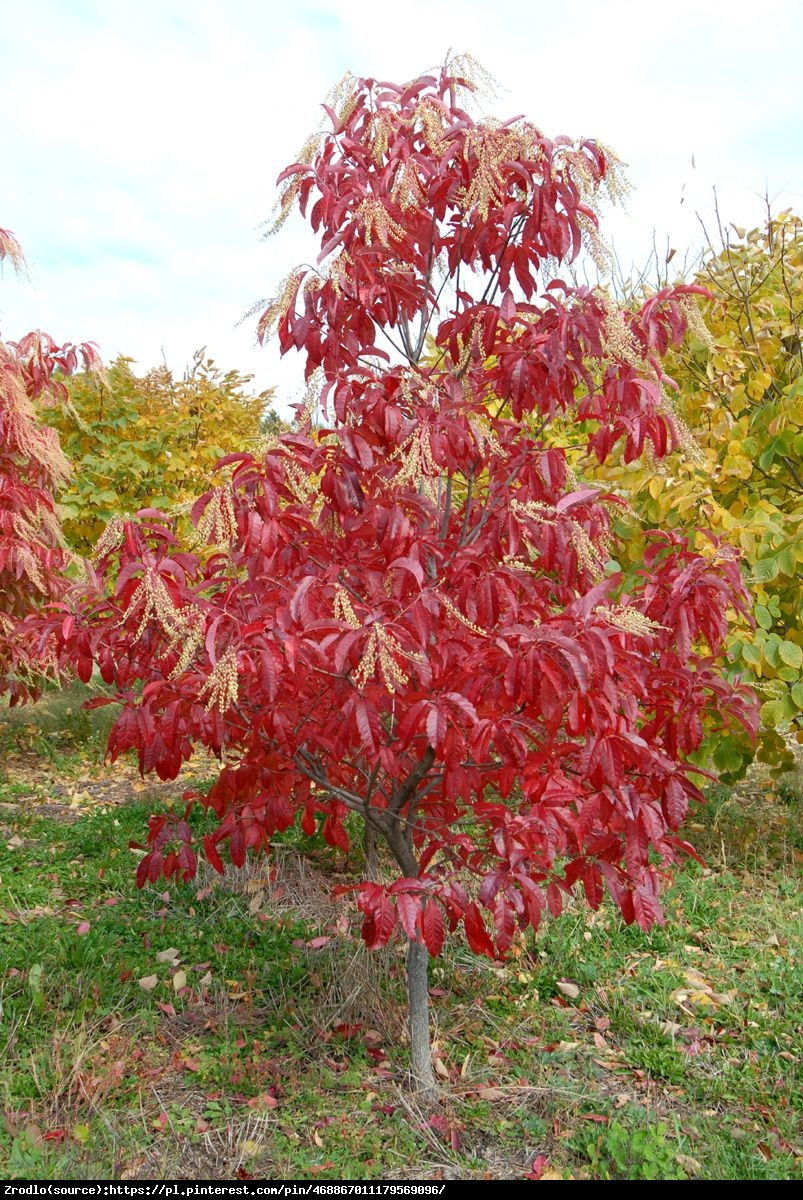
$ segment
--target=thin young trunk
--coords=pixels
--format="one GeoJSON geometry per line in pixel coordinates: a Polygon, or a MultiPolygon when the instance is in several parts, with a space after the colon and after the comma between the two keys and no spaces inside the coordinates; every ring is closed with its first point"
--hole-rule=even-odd
{"type": "Polygon", "coordinates": [[[378,876],[378,861],[377,832],[375,827],[369,822],[365,820],[363,845],[365,860],[365,878],[370,881],[376,881],[378,876]]]}
{"type": "Polygon", "coordinates": [[[407,968],[411,1069],[412,1089],[425,1098],[436,1097],[438,1090],[436,1078],[433,1070],[430,1040],[428,982],[429,952],[421,941],[410,940],[408,945],[407,968]]]}
{"type": "MultiPolygon", "coordinates": [[[[424,1098],[434,1098],[439,1091],[432,1064],[430,1035],[428,979],[429,952],[422,941],[411,939],[408,944],[407,963],[407,978],[412,1088],[424,1098]]],[[[380,829],[397,862],[407,878],[417,878],[421,870],[412,844],[412,826],[416,809],[415,792],[432,765],[435,755],[433,748],[428,746],[415,768],[392,796],[389,810],[384,813],[380,829]],[[406,821],[400,815],[406,806],[407,810],[406,821]]]]}
{"type": "MultiPolygon", "coordinates": [[[[412,843],[412,824],[416,809],[415,798],[417,789],[433,765],[436,751],[428,745],[420,760],[392,795],[388,809],[374,810],[372,828],[366,820],[365,850],[367,861],[376,851],[375,839],[369,832],[370,827],[382,836],[406,878],[413,879],[419,877],[420,869],[412,843]],[[407,817],[402,816],[402,810],[407,807],[407,817]]],[[[412,1087],[423,1098],[435,1098],[439,1092],[433,1067],[430,1038],[428,977],[429,952],[422,941],[410,940],[408,944],[407,977],[412,1087]]],[[[365,804],[355,795],[333,785],[316,759],[303,747],[296,753],[296,763],[309,778],[337,798],[343,798],[348,807],[365,814],[365,804]]]]}

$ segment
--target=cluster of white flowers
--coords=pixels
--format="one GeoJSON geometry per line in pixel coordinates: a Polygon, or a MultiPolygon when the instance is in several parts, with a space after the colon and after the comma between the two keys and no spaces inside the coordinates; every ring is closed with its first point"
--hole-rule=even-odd
{"type": "Polygon", "coordinates": [[[590,573],[594,579],[599,580],[604,576],[605,557],[601,549],[592,541],[587,532],[577,521],[570,520],[570,536],[580,565],[590,573]]]}
{"type": "Polygon", "coordinates": [[[432,152],[439,156],[443,154],[446,147],[444,136],[446,129],[443,106],[434,97],[424,96],[415,108],[412,120],[413,126],[420,126],[425,143],[432,152]]]}
{"type": "Polygon", "coordinates": [[[105,527],[93,550],[93,558],[101,559],[114,550],[122,543],[124,536],[124,519],[119,516],[114,516],[105,527]]]}
{"type": "Polygon", "coordinates": [[[418,172],[414,163],[409,160],[400,164],[396,171],[390,193],[391,199],[403,209],[422,204],[425,198],[418,172]]]}
{"type": "MultiPolygon", "coordinates": [[[[593,578],[598,580],[603,577],[609,540],[603,538],[597,546],[584,527],[577,521],[571,518],[559,518],[552,507],[539,501],[528,501],[523,503],[515,499],[510,506],[513,513],[541,524],[556,525],[560,519],[567,524],[570,537],[581,567],[589,571],[593,578]]],[[[524,533],[523,539],[532,558],[538,558],[538,552],[524,533]]]]}
{"type": "Polygon", "coordinates": [[[362,625],[355,613],[349,596],[342,584],[338,582],[335,586],[333,609],[335,619],[342,621],[354,630],[362,629],[362,625]]]}
{"type": "Polygon", "coordinates": [[[457,606],[450,598],[440,594],[438,598],[440,602],[449,614],[477,635],[481,637],[488,637],[489,635],[486,630],[477,625],[461,612],[457,606]]]}
{"type": "Polygon", "coordinates": [[[415,429],[391,458],[401,460],[399,469],[395,477],[395,482],[400,486],[420,487],[429,500],[435,505],[438,501],[438,486],[440,471],[432,456],[428,425],[424,423],[415,429]]]}
{"type": "Polygon", "coordinates": [[[212,670],[200,693],[201,698],[208,693],[208,700],[206,706],[207,711],[216,706],[221,716],[238,698],[238,678],[236,654],[233,648],[229,647],[217,661],[212,670]]]}
{"type": "Polygon", "coordinates": [[[686,319],[689,330],[710,350],[714,351],[715,341],[703,318],[696,296],[687,294],[680,298],[679,305],[686,319]]]}
{"type": "Polygon", "coordinates": [[[167,638],[166,654],[171,654],[180,644],[181,650],[178,662],[171,672],[172,679],[186,669],[203,640],[204,621],[202,612],[189,604],[178,608],[174,605],[164,581],[156,572],[146,571],[136,589],[120,621],[121,625],[142,606],[138,627],[132,641],[139,639],[150,621],[154,620],[167,638]]]}
{"type": "Polygon", "coordinates": [[[366,241],[370,242],[376,239],[385,247],[390,246],[390,236],[399,241],[405,237],[405,230],[391,215],[383,203],[374,197],[369,196],[364,199],[355,211],[354,218],[361,228],[366,241]]]}
{"type": "Polygon", "coordinates": [[[615,361],[625,362],[640,372],[652,373],[650,366],[645,360],[634,335],[627,323],[624,310],[607,296],[606,312],[604,323],[604,341],[606,353],[615,361]]]}
{"type": "Polygon", "coordinates": [[[237,523],[231,484],[226,484],[214,488],[211,496],[198,523],[192,541],[194,547],[211,545],[231,544],[237,532],[237,523]]]}
{"type": "Polygon", "coordinates": [[[299,286],[304,271],[296,268],[287,275],[282,282],[276,295],[270,302],[260,317],[258,328],[261,338],[268,338],[278,323],[287,313],[299,286]]]}
{"type": "Polygon", "coordinates": [[[489,121],[474,127],[465,134],[464,156],[475,160],[470,184],[463,189],[460,198],[461,204],[466,210],[477,209],[480,219],[486,221],[491,207],[497,207],[504,203],[508,186],[507,177],[509,164],[518,160],[537,158],[542,153],[534,135],[538,132],[527,123],[503,128],[496,127],[489,121]]]}
{"type": "Polygon", "coordinates": [[[353,677],[357,687],[362,688],[376,673],[377,665],[386,686],[392,690],[404,687],[409,681],[409,676],[398,664],[397,657],[411,658],[420,660],[420,656],[405,652],[397,638],[380,624],[376,623],[372,626],[367,645],[353,677]]]}
{"type": "Polygon", "coordinates": [[[613,606],[597,606],[594,611],[596,615],[610,625],[625,632],[639,636],[649,634],[666,628],[647,617],[635,608],[627,605],[615,605],[613,606]]]}

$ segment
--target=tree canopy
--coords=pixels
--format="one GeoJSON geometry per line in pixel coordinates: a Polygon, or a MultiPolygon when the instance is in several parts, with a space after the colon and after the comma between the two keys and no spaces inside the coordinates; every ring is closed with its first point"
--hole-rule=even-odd
{"type": "Polygon", "coordinates": [[[67,381],[65,403],[42,408],[42,419],[57,431],[63,451],[73,466],[72,475],[58,495],[59,513],[67,542],[78,553],[88,555],[111,518],[150,507],[168,510],[178,505],[189,505],[205,489],[219,458],[230,452],[251,449],[257,444],[272,392],[254,395],[247,391],[248,378],[235,371],[223,372],[200,350],[183,378],[177,380],[165,366],[140,375],[135,374],[133,360],[121,356],[102,374],[84,371],[67,381]]]}
{"type": "MultiPolygon", "coordinates": [[[[33,401],[59,404],[67,394],[61,377],[72,373],[81,361],[88,370],[97,364],[96,348],[90,343],[57,345],[46,333],[30,332],[16,342],[0,342],[0,694],[7,691],[13,704],[27,696],[41,676],[42,661],[30,663],[19,641],[19,622],[39,606],[63,594],[68,586],[65,572],[70,557],[64,546],[53,493],[65,484],[70,470],[55,433],[38,423],[33,401]]],[[[25,266],[21,247],[11,232],[0,228],[0,262],[7,259],[18,271],[25,266]]]]}
{"type": "MultiPolygon", "coordinates": [[[[708,251],[693,281],[707,290],[700,300],[702,321],[682,346],[670,351],[665,364],[677,386],[672,405],[690,433],[680,451],[660,461],[623,462],[621,455],[600,463],[575,463],[589,483],[608,484],[632,499],[639,526],[626,528],[621,557],[639,565],[647,529],[683,530],[698,546],[704,537],[699,528],[710,529],[743,555],[743,568],[751,593],[750,610],[734,623],[726,645],[732,671],[754,681],[762,700],[758,757],[782,770],[793,764],[788,735],[803,743],[803,518],[803,385],[800,320],[803,312],[803,222],[787,211],[752,230],[719,228],[720,247],[708,251]]],[[[725,778],[737,778],[753,758],[753,748],[743,731],[712,731],[706,742],[707,757],[725,778]]]]}

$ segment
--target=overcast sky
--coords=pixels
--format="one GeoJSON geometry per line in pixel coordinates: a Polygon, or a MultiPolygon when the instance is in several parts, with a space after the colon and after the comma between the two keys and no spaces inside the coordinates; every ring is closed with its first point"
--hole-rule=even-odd
{"type": "Polygon", "coordinates": [[[397,4],[355,0],[0,0],[0,226],[14,230],[29,258],[30,280],[16,281],[8,269],[0,281],[0,335],[10,339],[39,326],[60,341],[94,339],[107,362],[121,352],[135,357],[142,371],[165,361],[179,375],[202,344],[221,366],[254,374],[257,388],[279,384],[282,410],[300,394],[301,361],[279,363],[276,350],[255,347],[253,319],[237,327],[244,312],[311,251],[300,231],[289,228],[265,242],[260,226],[272,212],[275,178],[320,121],[320,101],[344,72],[404,81],[443,61],[449,48],[477,57],[504,86],[491,111],[502,118],[523,113],[551,135],[595,136],[626,160],[633,188],[626,213],[612,214],[604,226],[624,265],[645,263],[654,245],[676,247],[680,263],[688,246],[703,241],[696,213],[713,226],[713,188],[724,220],[748,226],[760,223],[764,196],[803,215],[803,23],[798,0],[675,0],[663,6],[640,0],[545,2],[541,0],[406,0],[397,4]]]}

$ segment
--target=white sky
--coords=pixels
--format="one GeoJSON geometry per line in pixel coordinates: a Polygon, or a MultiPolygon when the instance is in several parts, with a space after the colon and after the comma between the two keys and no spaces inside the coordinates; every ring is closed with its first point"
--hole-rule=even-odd
{"type": "Polygon", "coordinates": [[[179,375],[202,345],[220,366],[255,374],[254,387],[280,386],[280,410],[300,396],[302,360],[255,346],[255,319],[235,327],[253,301],[269,295],[291,267],[312,253],[298,226],[264,242],[259,227],[274,207],[276,177],[320,120],[320,101],[345,71],[403,82],[442,62],[449,48],[474,55],[505,89],[492,110],[501,118],[523,113],[551,135],[593,136],[613,147],[626,162],[633,187],[626,214],[614,212],[602,226],[625,266],[645,264],[654,245],[676,247],[678,264],[690,245],[703,242],[697,212],[713,226],[713,187],[724,219],[752,227],[760,222],[767,190],[774,206],[803,211],[803,21],[798,0],[674,0],[662,6],[643,0],[502,0],[406,0],[392,5],[366,0],[0,0],[0,225],[15,231],[29,259],[30,281],[16,281],[8,269],[0,282],[0,334],[8,340],[38,326],[60,341],[94,339],[107,362],[121,352],[135,357],[142,372],[164,360],[179,375]]]}

